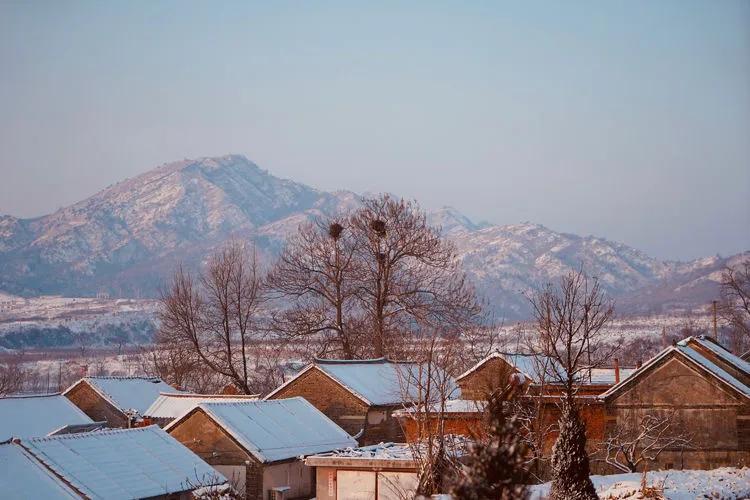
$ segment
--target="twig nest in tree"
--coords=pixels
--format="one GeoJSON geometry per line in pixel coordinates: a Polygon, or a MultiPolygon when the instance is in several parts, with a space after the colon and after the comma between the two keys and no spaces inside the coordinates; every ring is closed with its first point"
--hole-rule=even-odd
{"type": "Polygon", "coordinates": [[[371,220],[370,226],[373,231],[379,236],[385,236],[386,232],[386,225],[384,221],[377,219],[372,221],[371,220]]]}
{"type": "Polygon", "coordinates": [[[335,222],[330,224],[328,232],[331,238],[335,239],[334,240],[338,239],[343,231],[343,226],[340,224],[335,222]]]}

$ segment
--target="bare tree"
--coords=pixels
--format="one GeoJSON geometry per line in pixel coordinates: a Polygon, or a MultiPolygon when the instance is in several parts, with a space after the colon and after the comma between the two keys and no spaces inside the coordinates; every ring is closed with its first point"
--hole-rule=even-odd
{"type": "Polygon", "coordinates": [[[0,363],[0,396],[20,392],[23,388],[28,375],[27,371],[22,368],[19,362],[15,360],[7,363],[0,363]]]}
{"type": "Polygon", "coordinates": [[[624,425],[618,426],[613,434],[607,437],[601,445],[601,449],[606,463],[623,472],[637,472],[639,465],[645,462],[650,463],[655,462],[661,453],[667,450],[683,450],[692,446],[692,435],[684,431],[684,424],[676,419],[676,411],[671,411],[661,416],[649,413],[644,415],[635,427],[631,427],[624,425]]]}
{"type": "Polygon", "coordinates": [[[727,266],[722,273],[720,290],[721,298],[721,305],[719,312],[732,329],[736,338],[734,342],[743,348],[750,342],[750,257],[734,268],[727,266]]]}
{"type": "Polygon", "coordinates": [[[553,478],[550,496],[555,499],[580,498],[598,498],[589,477],[590,470],[586,444],[585,425],[580,416],[576,395],[579,387],[591,374],[590,370],[603,365],[615,350],[617,346],[606,346],[601,332],[613,316],[613,304],[605,295],[597,279],[589,279],[582,270],[571,272],[562,278],[558,288],[550,284],[529,298],[534,313],[537,338],[532,347],[537,358],[548,358],[551,362],[547,377],[561,389],[560,418],[558,422],[559,434],[553,449],[551,460],[553,478]]]}
{"type": "Polygon", "coordinates": [[[261,304],[264,300],[261,280],[254,251],[250,254],[241,243],[232,242],[211,257],[205,270],[196,278],[179,267],[169,288],[162,296],[159,316],[160,320],[159,341],[190,351],[201,364],[231,381],[246,394],[255,394],[251,361],[252,349],[262,338],[259,322],[261,304]]]}
{"type": "Polygon", "coordinates": [[[424,212],[416,203],[397,200],[385,194],[375,198],[365,199],[361,208],[354,213],[350,223],[356,243],[355,250],[357,261],[357,296],[366,315],[371,337],[374,356],[381,357],[391,353],[395,338],[414,329],[417,322],[433,328],[457,330],[469,323],[480,312],[477,300],[461,269],[453,245],[441,237],[438,229],[429,225],[424,212]]]}
{"type": "Polygon", "coordinates": [[[410,402],[403,410],[414,427],[414,434],[410,444],[412,455],[418,466],[418,482],[416,493],[428,497],[434,494],[445,493],[457,475],[459,466],[456,460],[456,441],[446,431],[445,422],[448,402],[456,393],[457,389],[450,373],[455,372],[456,363],[460,357],[461,349],[455,339],[439,330],[427,327],[417,330],[408,346],[408,357],[413,363],[402,365],[400,372],[403,400],[410,402]]]}
{"type": "Polygon", "coordinates": [[[480,310],[475,294],[466,281],[452,245],[441,237],[439,230],[430,226],[423,211],[415,204],[384,195],[364,200],[361,207],[348,216],[343,214],[330,220],[302,226],[290,240],[269,276],[269,285],[277,297],[294,303],[273,316],[275,329],[314,348],[317,355],[333,354],[347,358],[380,357],[399,354],[401,343],[397,341],[423,325],[458,331],[475,320],[480,310]]]}
{"type": "Polygon", "coordinates": [[[274,315],[274,329],[297,341],[315,341],[315,354],[319,356],[330,353],[348,359],[361,357],[360,332],[356,321],[355,280],[354,239],[344,216],[326,220],[322,220],[302,225],[296,234],[291,236],[268,277],[269,286],[279,298],[291,302],[291,306],[274,315]]]}
{"type": "Polygon", "coordinates": [[[602,330],[612,319],[614,312],[614,303],[605,295],[597,278],[588,278],[582,270],[566,274],[560,281],[559,288],[550,284],[529,298],[535,318],[536,339],[530,346],[534,354],[541,359],[550,359],[547,376],[549,380],[561,386],[565,399],[574,404],[574,397],[580,384],[590,378],[592,369],[604,366],[618,347],[606,342],[602,330]]]}

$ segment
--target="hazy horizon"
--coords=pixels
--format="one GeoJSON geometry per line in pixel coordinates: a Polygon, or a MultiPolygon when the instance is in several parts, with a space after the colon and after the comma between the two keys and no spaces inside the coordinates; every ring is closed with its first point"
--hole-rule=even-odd
{"type": "Polygon", "coordinates": [[[346,4],[151,2],[99,3],[67,2],[0,3],[0,110],[0,214],[28,217],[43,215],[87,197],[113,183],[168,162],[188,158],[242,154],[273,174],[325,190],[386,191],[417,200],[428,210],[449,204],[473,219],[505,224],[532,221],[563,232],[600,236],[636,247],[658,258],[686,260],[717,253],[727,255],[750,249],[750,3],[697,1],[557,4],[553,2],[493,5],[429,4],[358,6],[346,4]]]}

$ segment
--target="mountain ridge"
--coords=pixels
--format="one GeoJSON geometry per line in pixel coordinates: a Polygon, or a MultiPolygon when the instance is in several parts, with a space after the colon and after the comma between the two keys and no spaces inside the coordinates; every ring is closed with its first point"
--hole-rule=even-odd
{"type": "MultiPolygon", "coordinates": [[[[192,268],[200,266],[207,254],[231,237],[253,239],[261,257],[268,260],[281,250],[287,235],[306,220],[353,208],[358,205],[359,195],[350,191],[323,191],[273,175],[239,154],[171,162],[114,184],[85,199],[45,216],[26,219],[0,215],[0,291],[27,296],[57,294],[88,297],[101,293],[122,297],[154,296],[179,261],[192,268]]],[[[523,293],[582,265],[590,274],[598,276],[606,290],[634,311],[649,312],[652,304],[637,299],[636,292],[643,289],[659,308],[692,307],[716,290],[716,278],[705,279],[696,297],[678,288],[716,273],[724,260],[710,257],[687,262],[661,261],[624,244],[597,237],[556,232],[540,224],[527,223],[503,225],[476,223],[454,208],[446,206],[428,213],[430,222],[441,227],[444,234],[455,243],[466,272],[497,313],[508,318],[522,317],[529,312],[523,293]],[[670,301],[670,293],[681,299],[670,301]]]]}

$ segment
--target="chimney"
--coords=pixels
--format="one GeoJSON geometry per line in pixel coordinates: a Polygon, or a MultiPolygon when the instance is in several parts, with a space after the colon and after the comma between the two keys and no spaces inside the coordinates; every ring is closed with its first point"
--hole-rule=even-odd
{"type": "Polygon", "coordinates": [[[642,360],[639,358],[637,362],[636,368],[641,368],[642,364],[642,360]]]}
{"type": "Polygon", "coordinates": [[[620,382],[620,373],[619,360],[618,358],[614,358],[614,364],[615,384],[616,384],[620,382]]]}

